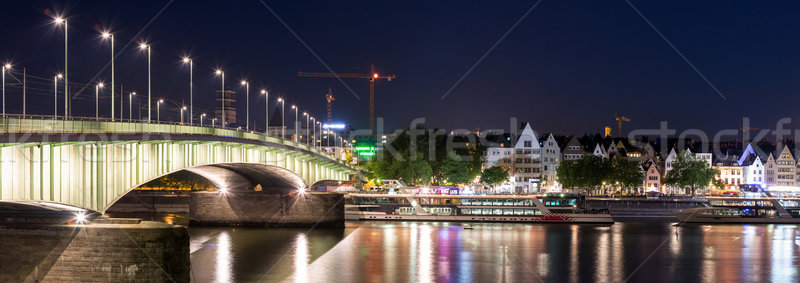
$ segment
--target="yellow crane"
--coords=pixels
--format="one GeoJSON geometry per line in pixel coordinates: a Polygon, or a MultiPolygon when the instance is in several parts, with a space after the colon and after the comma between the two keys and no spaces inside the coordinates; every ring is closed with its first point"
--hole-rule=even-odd
{"type": "Polygon", "coordinates": [[[336,100],[335,99],[332,94],[331,87],[329,87],[328,90],[328,92],[325,97],[327,102],[327,122],[330,123],[332,122],[332,102],[336,100]]]}
{"type": "Polygon", "coordinates": [[[369,122],[371,133],[375,135],[374,122],[374,87],[375,81],[381,79],[386,79],[388,82],[397,77],[394,75],[381,75],[376,72],[373,65],[371,65],[371,73],[367,74],[341,73],[323,73],[301,72],[298,73],[298,76],[305,77],[325,77],[346,78],[369,79],[370,94],[369,92],[370,99],[369,112],[369,122]]]}
{"type": "Polygon", "coordinates": [[[618,125],[618,137],[622,137],[622,123],[625,122],[629,122],[631,121],[629,118],[615,114],[615,120],[617,121],[618,125]]]}

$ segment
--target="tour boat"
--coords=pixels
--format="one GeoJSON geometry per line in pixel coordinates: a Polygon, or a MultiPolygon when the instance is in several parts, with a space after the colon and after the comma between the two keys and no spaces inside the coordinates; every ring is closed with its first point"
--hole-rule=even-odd
{"type": "Polygon", "coordinates": [[[685,209],[675,212],[676,217],[682,222],[691,223],[786,223],[800,224],[800,198],[785,198],[763,197],[752,198],[738,197],[707,197],[709,207],[702,207],[685,209]]]}
{"type": "Polygon", "coordinates": [[[390,220],[413,221],[453,221],[476,222],[511,222],[534,223],[587,223],[610,224],[614,222],[610,215],[606,213],[589,213],[583,210],[584,197],[572,194],[517,195],[449,195],[404,193],[400,194],[383,194],[351,193],[347,196],[352,201],[346,207],[345,215],[347,220],[390,220]]]}

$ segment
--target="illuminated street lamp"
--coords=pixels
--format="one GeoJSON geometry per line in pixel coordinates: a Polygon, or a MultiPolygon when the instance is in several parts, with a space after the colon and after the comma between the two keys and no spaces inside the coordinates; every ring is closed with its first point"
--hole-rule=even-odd
{"type": "Polygon", "coordinates": [[[188,57],[184,57],[182,62],[190,64],[189,65],[190,71],[190,79],[189,83],[190,91],[190,96],[189,115],[189,124],[193,124],[193,63],[192,59],[188,57]]]}
{"type": "Polygon", "coordinates": [[[160,105],[164,102],[163,99],[160,99],[157,103],[157,122],[160,122],[160,105]]]}
{"type": "MultiPolygon", "coordinates": [[[[319,124],[320,134],[321,136],[322,134],[322,123],[319,121],[315,122],[317,123],[318,126],[319,124]]],[[[319,145],[321,148],[321,138],[320,141],[319,145]]]]}
{"type": "Polygon", "coordinates": [[[54,18],[54,23],[57,25],[64,24],[64,52],[65,56],[64,57],[65,63],[64,81],[65,81],[64,85],[65,101],[65,117],[69,117],[68,106],[69,106],[68,77],[68,24],[66,20],[61,17],[54,18]]]}
{"type": "Polygon", "coordinates": [[[215,118],[212,118],[212,125],[210,126],[215,127],[215,121],[217,120],[216,116],[215,118]]]}
{"type": "Polygon", "coordinates": [[[282,135],[281,133],[281,138],[285,139],[285,115],[284,110],[285,102],[282,98],[278,98],[277,101],[281,103],[281,116],[282,114],[281,121],[282,125],[281,129],[282,135]]]}
{"type": "Polygon", "coordinates": [[[265,123],[266,127],[265,131],[265,135],[269,136],[269,95],[267,90],[263,89],[259,92],[265,96],[265,123]]]}
{"type": "Polygon", "coordinates": [[[180,115],[181,117],[181,125],[185,124],[184,123],[184,111],[188,109],[186,108],[188,107],[184,106],[181,109],[180,115]]]}
{"type": "Polygon", "coordinates": [[[309,137],[312,137],[313,135],[312,143],[312,147],[316,147],[316,139],[317,141],[316,129],[315,124],[316,120],[314,117],[310,117],[310,118],[312,122],[312,127],[311,125],[312,131],[312,136],[309,137]]]}
{"type": "Polygon", "coordinates": [[[56,74],[58,75],[54,76],[54,118],[57,118],[57,85],[58,79],[64,78],[62,74],[56,74]]]}
{"type": "Polygon", "coordinates": [[[310,145],[309,125],[309,121],[310,117],[307,112],[304,112],[303,115],[304,116],[306,117],[306,127],[307,141],[307,145],[310,145]]]}
{"type": "Polygon", "coordinates": [[[147,122],[150,123],[151,121],[151,48],[148,44],[143,43],[141,44],[140,45],[140,49],[145,50],[147,51],[148,63],[148,97],[147,101],[148,109],[148,118],[147,122]]]}
{"type": "Polygon", "coordinates": [[[246,131],[249,131],[249,84],[247,81],[243,80],[242,82],[241,80],[241,85],[245,86],[246,88],[246,131]]]}
{"type": "Polygon", "coordinates": [[[202,128],[203,124],[203,120],[206,115],[206,113],[202,113],[200,117],[200,125],[202,128]]]}
{"type": "Polygon", "coordinates": [[[290,108],[295,110],[295,114],[294,131],[294,140],[297,144],[298,140],[298,133],[299,135],[298,128],[298,113],[299,109],[294,105],[293,104],[290,108]]]}
{"type": "Polygon", "coordinates": [[[221,76],[221,94],[220,98],[221,104],[221,125],[223,129],[225,126],[225,107],[224,98],[225,86],[224,82],[225,80],[225,76],[224,72],[220,69],[215,70],[215,74],[221,76]]]}
{"type": "Polygon", "coordinates": [[[129,95],[129,121],[132,121],[132,99],[136,94],[136,92],[131,92],[129,95]]]}
{"type": "Polygon", "coordinates": [[[5,76],[6,70],[11,68],[11,64],[8,63],[2,66],[2,116],[4,117],[6,116],[5,105],[5,76]]]}
{"type": "Polygon", "coordinates": [[[96,92],[96,120],[99,120],[99,89],[104,87],[104,84],[101,82],[97,84],[95,88],[96,92]]]}
{"type": "Polygon", "coordinates": [[[111,46],[111,83],[110,87],[111,91],[111,120],[114,121],[115,114],[114,103],[115,98],[114,94],[115,80],[114,82],[115,77],[114,58],[114,36],[107,32],[102,33],[102,37],[110,40],[111,46]]]}

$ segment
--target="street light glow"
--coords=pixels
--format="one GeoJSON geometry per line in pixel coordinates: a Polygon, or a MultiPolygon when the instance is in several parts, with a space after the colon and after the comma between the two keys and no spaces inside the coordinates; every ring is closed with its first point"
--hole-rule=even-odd
{"type": "Polygon", "coordinates": [[[222,74],[222,70],[218,69],[215,71],[216,76],[217,75],[221,75],[222,74]]]}
{"type": "Polygon", "coordinates": [[[267,91],[263,89],[261,90],[260,91],[261,94],[266,94],[267,91]]]}
{"type": "Polygon", "coordinates": [[[247,81],[243,80],[241,81],[241,85],[247,85],[247,81]]]}
{"type": "Polygon", "coordinates": [[[148,45],[144,43],[141,43],[139,47],[141,48],[139,49],[147,49],[148,47],[148,45]]]}
{"type": "Polygon", "coordinates": [[[185,57],[182,59],[184,63],[188,63],[192,60],[190,58],[186,57],[185,57]]]}
{"type": "Polygon", "coordinates": [[[378,78],[378,74],[376,73],[374,73],[373,76],[373,78],[378,78]]]}
{"type": "Polygon", "coordinates": [[[54,22],[57,24],[60,24],[64,22],[64,19],[60,17],[56,17],[58,18],[55,18],[54,22]]]}
{"type": "Polygon", "coordinates": [[[163,103],[164,102],[163,99],[161,99],[157,102],[159,103],[163,103]]]}
{"type": "Polygon", "coordinates": [[[99,82],[97,86],[100,88],[103,88],[104,87],[104,83],[100,82],[100,84],[99,82]]]}
{"type": "Polygon", "coordinates": [[[9,63],[7,63],[4,65],[5,69],[11,69],[12,65],[9,63]]]}
{"type": "Polygon", "coordinates": [[[108,38],[112,35],[111,34],[107,32],[103,32],[102,35],[103,38],[108,38]]]}
{"type": "Polygon", "coordinates": [[[59,73],[59,75],[58,73],[56,77],[60,79],[63,78],[63,75],[59,73]]]}

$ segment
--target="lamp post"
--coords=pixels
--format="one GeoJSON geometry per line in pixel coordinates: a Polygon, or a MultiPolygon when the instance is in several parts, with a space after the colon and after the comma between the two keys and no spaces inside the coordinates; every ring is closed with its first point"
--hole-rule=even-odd
{"type": "Polygon", "coordinates": [[[136,94],[136,92],[131,92],[129,95],[129,121],[132,121],[132,99],[136,94]]]}
{"type": "Polygon", "coordinates": [[[104,87],[104,85],[101,81],[100,83],[96,84],[95,91],[96,89],[96,120],[99,120],[99,89],[104,87]]]}
{"type": "MultiPolygon", "coordinates": [[[[322,134],[322,126],[321,122],[317,121],[318,122],[316,122],[318,126],[319,124],[320,134],[321,136],[322,134]]],[[[321,147],[321,140],[320,138],[319,146],[321,147]]]]}
{"type": "Polygon", "coordinates": [[[56,74],[58,75],[54,76],[54,118],[57,118],[57,85],[58,79],[64,78],[62,74],[56,74]]]}
{"type": "Polygon", "coordinates": [[[185,124],[184,123],[184,111],[188,109],[186,108],[188,107],[184,106],[181,109],[181,125],[185,124]]]}
{"type": "Polygon", "coordinates": [[[309,121],[310,117],[307,112],[304,112],[303,115],[304,116],[306,117],[306,128],[307,140],[306,144],[309,145],[310,145],[309,125],[309,121]]]}
{"type": "Polygon", "coordinates": [[[316,147],[316,138],[317,140],[316,131],[315,123],[316,119],[314,117],[310,117],[311,122],[312,124],[311,129],[312,127],[312,135],[308,136],[311,137],[313,137],[311,145],[313,146],[311,147],[316,147]]]}
{"type": "Polygon", "coordinates": [[[243,80],[243,81],[240,83],[246,87],[246,131],[249,131],[249,84],[248,82],[243,80]]]}
{"type": "Polygon", "coordinates": [[[202,128],[203,124],[203,120],[206,115],[206,113],[202,113],[200,117],[200,125],[202,128]]]}
{"type": "Polygon", "coordinates": [[[160,106],[163,102],[163,99],[160,99],[157,104],[157,122],[160,122],[160,106]]]}
{"type": "Polygon", "coordinates": [[[294,105],[293,104],[290,108],[295,110],[295,114],[294,131],[294,140],[296,143],[299,142],[298,137],[298,113],[299,109],[294,105]]]}
{"type": "Polygon", "coordinates": [[[140,43],[140,48],[147,51],[148,63],[148,96],[147,102],[148,108],[148,118],[147,122],[150,123],[151,121],[151,48],[148,44],[143,43],[141,45],[140,43]]]}
{"type": "Polygon", "coordinates": [[[8,63],[2,66],[2,116],[4,117],[6,116],[5,107],[5,76],[6,70],[11,68],[11,64],[8,64],[8,63]]]}
{"type": "Polygon", "coordinates": [[[216,118],[212,118],[212,125],[210,126],[215,127],[215,121],[218,119],[216,118]]]}
{"type": "Polygon", "coordinates": [[[281,115],[282,115],[281,119],[281,123],[282,125],[281,129],[282,135],[281,133],[281,138],[285,139],[285,115],[284,111],[285,101],[281,98],[276,99],[281,103],[281,115]]]}
{"type": "Polygon", "coordinates": [[[221,125],[223,129],[225,126],[225,107],[224,96],[225,88],[224,84],[225,76],[224,72],[220,69],[215,70],[215,74],[221,76],[221,125]]]}
{"type": "Polygon", "coordinates": [[[63,23],[64,25],[64,51],[65,57],[64,55],[65,67],[64,78],[65,84],[64,82],[65,104],[64,106],[65,110],[65,117],[69,117],[68,106],[69,106],[68,77],[68,24],[66,20],[58,16],[54,21],[56,25],[63,23]]]}
{"type": "Polygon", "coordinates": [[[189,117],[189,124],[191,125],[193,122],[193,62],[191,58],[185,57],[184,56],[183,61],[183,62],[189,64],[190,72],[190,78],[189,82],[190,94],[189,117]]]}
{"type": "Polygon", "coordinates": [[[114,78],[115,80],[114,55],[114,36],[108,32],[104,32],[102,35],[103,38],[106,38],[110,40],[111,46],[111,83],[110,87],[111,91],[111,120],[114,121],[115,114],[114,103],[115,99],[114,92],[115,83],[114,78]]]}
{"type": "Polygon", "coordinates": [[[265,124],[266,126],[265,131],[265,135],[269,136],[269,95],[267,90],[263,89],[259,92],[264,95],[265,95],[265,124]]]}

